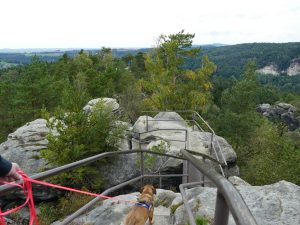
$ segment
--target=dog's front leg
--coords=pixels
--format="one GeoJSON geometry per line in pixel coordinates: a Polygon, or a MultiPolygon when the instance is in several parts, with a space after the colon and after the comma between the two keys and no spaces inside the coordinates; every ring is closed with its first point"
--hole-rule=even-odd
{"type": "Polygon", "coordinates": [[[151,225],[155,224],[154,223],[154,208],[152,207],[149,212],[149,221],[151,225]]]}

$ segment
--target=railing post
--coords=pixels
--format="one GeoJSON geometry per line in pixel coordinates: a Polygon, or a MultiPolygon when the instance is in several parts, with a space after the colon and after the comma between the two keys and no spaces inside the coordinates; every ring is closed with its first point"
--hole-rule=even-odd
{"type": "Polygon", "coordinates": [[[187,174],[187,176],[183,176],[182,179],[182,184],[184,184],[188,182],[189,179],[188,166],[189,168],[188,164],[188,160],[184,160],[183,163],[183,174],[187,174]]]}
{"type": "Polygon", "coordinates": [[[148,115],[146,115],[146,130],[148,133],[148,115]]]}
{"type": "Polygon", "coordinates": [[[192,225],[196,225],[194,218],[194,216],[188,202],[188,199],[185,193],[185,191],[183,185],[179,185],[180,192],[182,196],[182,199],[186,210],[187,216],[188,214],[189,223],[192,225]]]}
{"type": "Polygon", "coordinates": [[[197,120],[195,118],[195,114],[196,113],[192,112],[192,116],[193,124],[193,132],[195,129],[195,122],[193,121],[197,120]]]}
{"type": "MultiPolygon", "coordinates": [[[[159,177],[159,187],[161,190],[162,186],[162,177],[159,177]]],[[[159,170],[159,175],[161,175],[161,174],[159,170]]]]}
{"type": "MultiPolygon", "coordinates": [[[[140,165],[140,172],[142,177],[145,175],[144,174],[144,154],[142,151],[140,154],[140,162],[141,160],[140,165]]],[[[139,150],[143,150],[141,148],[141,135],[139,132],[139,150]]],[[[141,186],[145,185],[144,184],[144,179],[142,178],[141,181],[141,186]]]]}
{"type": "Polygon", "coordinates": [[[219,191],[217,191],[216,202],[215,212],[214,219],[214,225],[226,225],[228,224],[229,210],[227,205],[225,199],[219,191]]]}
{"type": "Polygon", "coordinates": [[[185,133],[185,149],[188,149],[189,145],[188,131],[186,128],[185,133]]]}
{"type": "MultiPolygon", "coordinates": [[[[202,172],[202,182],[203,182],[202,186],[205,187],[205,176],[202,172]]],[[[205,157],[202,157],[203,163],[205,163],[205,157]]]]}
{"type": "Polygon", "coordinates": [[[213,151],[213,141],[214,135],[215,134],[211,133],[211,140],[210,151],[210,155],[212,155],[213,151]]]}

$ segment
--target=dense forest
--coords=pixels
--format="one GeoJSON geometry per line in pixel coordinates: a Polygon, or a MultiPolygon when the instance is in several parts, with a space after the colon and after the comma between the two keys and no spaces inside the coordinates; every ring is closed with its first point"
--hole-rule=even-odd
{"type": "MultiPolygon", "coordinates": [[[[294,43],[255,43],[231,45],[216,45],[190,46],[193,48],[201,48],[201,52],[199,52],[198,57],[193,59],[189,58],[185,63],[185,67],[194,69],[199,67],[200,60],[204,55],[208,55],[209,57],[218,67],[216,71],[218,75],[228,77],[232,76],[239,77],[243,71],[243,67],[248,60],[255,60],[257,64],[257,68],[261,68],[268,65],[273,64],[277,65],[280,71],[285,70],[288,68],[292,60],[300,57],[300,42],[296,42],[294,43]]],[[[31,62],[31,58],[35,55],[39,57],[42,61],[53,62],[57,61],[63,54],[67,54],[70,58],[76,56],[81,50],[58,50],[34,52],[32,49],[29,53],[18,53],[0,52],[0,61],[17,64],[27,64],[31,62]]],[[[141,49],[111,49],[112,55],[117,58],[121,58],[128,55],[135,55],[139,52],[148,53],[153,49],[146,48],[141,49]]],[[[100,49],[89,49],[85,51],[92,55],[98,53],[100,49]]]]}
{"type": "Polygon", "coordinates": [[[299,41],[294,43],[261,43],[241,44],[229,46],[223,46],[215,48],[203,49],[201,54],[209,56],[212,61],[218,65],[217,73],[222,76],[228,77],[232,76],[236,77],[240,77],[242,73],[244,65],[250,60],[256,60],[257,68],[261,68],[268,65],[273,64],[277,65],[280,71],[287,69],[293,59],[300,57],[300,45],[299,41]]]}
{"type": "MultiPolygon", "coordinates": [[[[275,63],[281,68],[286,68],[292,58],[299,57],[299,43],[279,44],[249,44],[233,46],[214,47],[203,49],[192,47],[194,35],[182,31],[176,34],[160,36],[157,47],[150,50],[141,51],[134,54],[124,51],[126,54],[116,57],[111,49],[103,48],[96,52],[80,51],[71,56],[65,53],[52,62],[41,57],[31,56],[30,62],[23,65],[0,70],[0,142],[4,141],[9,133],[35,118],[55,116],[62,118],[65,112],[73,112],[65,123],[72,121],[72,131],[63,138],[74,138],[67,143],[50,142],[49,149],[74,149],[77,153],[73,160],[97,153],[97,141],[96,136],[91,137],[92,132],[103,132],[101,127],[90,128],[90,121],[84,120],[80,112],[83,106],[91,99],[101,97],[116,97],[125,113],[122,119],[132,122],[139,116],[141,111],[150,109],[161,110],[193,109],[201,113],[209,122],[219,135],[225,137],[237,152],[242,178],[253,184],[265,184],[284,179],[300,185],[300,146],[299,139],[291,138],[289,130],[283,130],[279,122],[271,122],[256,112],[256,106],[261,103],[268,103],[273,104],[281,101],[293,104],[299,108],[300,104],[300,95],[290,91],[295,87],[285,86],[283,91],[270,84],[278,82],[282,86],[287,78],[269,77],[259,77],[256,73],[257,67],[261,67],[271,61],[275,63]],[[90,135],[89,143],[84,140],[85,131],[90,135]],[[217,76],[220,72],[224,76],[217,76]]],[[[101,118],[95,118],[95,123],[100,120],[109,127],[109,121],[115,120],[104,113],[101,118]]],[[[56,154],[48,153],[44,156],[54,163],[56,154]]],[[[61,164],[69,160],[68,153],[59,159],[61,164]]],[[[299,83],[299,77],[293,77],[293,82],[299,83]]],[[[103,145],[103,150],[109,147],[103,145]]]]}
{"type": "MultiPolygon", "coordinates": [[[[275,65],[279,71],[286,71],[294,59],[300,58],[300,45],[299,41],[294,43],[253,43],[233,45],[210,45],[198,46],[194,45],[190,48],[200,48],[201,50],[197,55],[197,57],[189,58],[191,57],[186,58],[182,67],[194,70],[201,67],[201,58],[206,55],[217,65],[217,69],[213,76],[218,77],[235,78],[240,79],[245,64],[250,60],[255,60],[258,69],[262,68],[269,65],[275,65]]],[[[20,52],[0,52],[0,69],[3,69],[20,65],[26,65],[31,63],[33,57],[36,56],[42,61],[51,62],[58,62],[64,54],[71,58],[75,57],[79,54],[80,50],[65,50],[40,51],[36,51],[32,50],[24,53],[20,52]]],[[[280,76],[262,75],[258,77],[259,82],[265,86],[276,87],[283,91],[286,91],[300,94],[300,75],[296,76],[288,76],[284,73],[280,76]]],[[[134,57],[138,54],[144,53],[146,54],[150,53],[153,49],[146,48],[142,49],[111,49],[112,56],[119,59],[122,58],[129,65],[134,57]]],[[[90,55],[96,55],[102,50],[96,49],[88,49],[84,51],[90,55]]]]}

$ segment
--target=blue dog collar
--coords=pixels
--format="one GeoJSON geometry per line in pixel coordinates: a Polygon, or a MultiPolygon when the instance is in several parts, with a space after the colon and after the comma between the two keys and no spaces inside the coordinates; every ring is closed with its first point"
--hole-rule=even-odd
{"type": "Polygon", "coordinates": [[[138,202],[134,204],[137,206],[139,206],[149,209],[153,206],[150,204],[148,204],[144,202],[138,202]]]}

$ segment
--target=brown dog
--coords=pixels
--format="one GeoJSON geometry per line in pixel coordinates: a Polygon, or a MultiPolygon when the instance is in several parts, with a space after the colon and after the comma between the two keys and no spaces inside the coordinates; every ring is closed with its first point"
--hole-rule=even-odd
{"type": "Polygon", "coordinates": [[[154,224],[154,217],[153,219],[154,208],[153,204],[154,200],[154,194],[156,194],[156,189],[151,185],[146,185],[141,189],[141,193],[138,199],[138,201],[133,207],[128,214],[126,218],[125,223],[124,225],[145,225],[146,222],[149,217],[149,220],[150,224],[154,224]]]}

